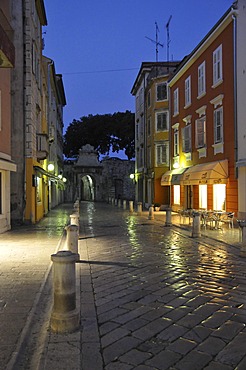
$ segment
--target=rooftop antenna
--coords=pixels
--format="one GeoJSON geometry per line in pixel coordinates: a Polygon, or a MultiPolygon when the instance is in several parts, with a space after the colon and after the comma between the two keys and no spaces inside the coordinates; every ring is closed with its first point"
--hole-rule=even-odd
{"type": "MultiPolygon", "coordinates": [[[[169,19],[166,25],[167,33],[167,61],[169,64],[169,45],[171,41],[170,40],[169,28],[171,19],[172,19],[172,15],[170,15],[169,19]]],[[[168,68],[169,70],[169,67],[168,68]]]]}
{"type": "Polygon", "coordinates": [[[156,47],[156,62],[158,62],[158,48],[159,46],[163,47],[163,43],[162,45],[158,40],[158,34],[159,30],[157,22],[155,22],[156,30],[156,39],[154,40],[146,36],[144,37],[146,38],[152,42],[155,43],[156,47]]]}

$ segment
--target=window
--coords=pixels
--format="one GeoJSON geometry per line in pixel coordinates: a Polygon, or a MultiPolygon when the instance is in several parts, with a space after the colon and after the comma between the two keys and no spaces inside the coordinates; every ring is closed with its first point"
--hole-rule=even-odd
{"type": "Polygon", "coordinates": [[[186,153],[192,152],[191,151],[191,125],[192,124],[188,125],[182,129],[182,151],[186,153]]]}
{"type": "Polygon", "coordinates": [[[137,96],[136,99],[136,112],[139,112],[139,96],[137,96]]]}
{"type": "Polygon", "coordinates": [[[165,83],[161,83],[156,85],[156,100],[159,101],[167,100],[167,84],[165,83]]]}
{"type": "Polygon", "coordinates": [[[179,205],[180,205],[180,185],[173,185],[174,202],[174,204],[179,205]]]}
{"type": "Polygon", "coordinates": [[[220,210],[225,211],[226,197],[226,185],[224,184],[216,184],[214,185],[213,186],[213,209],[216,210],[220,210]]]}
{"type": "Polygon", "coordinates": [[[179,133],[178,129],[175,129],[174,132],[174,156],[178,156],[179,154],[179,133]]]}
{"type": "Polygon", "coordinates": [[[222,107],[214,111],[214,142],[215,144],[223,142],[223,109],[222,107]]]}
{"type": "Polygon", "coordinates": [[[139,138],[139,126],[140,125],[136,124],[136,139],[138,142],[139,138]]]}
{"type": "Polygon", "coordinates": [[[207,185],[199,185],[199,208],[202,209],[207,209],[207,185]]]}
{"type": "Polygon", "coordinates": [[[150,116],[147,120],[147,133],[149,137],[151,134],[151,118],[150,116]]]}
{"type": "Polygon", "coordinates": [[[42,178],[38,177],[37,178],[37,183],[36,192],[36,196],[37,202],[40,202],[38,203],[42,202],[42,178]]]}
{"type": "Polygon", "coordinates": [[[140,108],[142,112],[142,108],[144,100],[144,95],[143,88],[141,88],[139,97],[140,101],[140,108]]]}
{"type": "Polygon", "coordinates": [[[168,131],[169,127],[168,118],[168,112],[166,111],[164,112],[157,112],[156,115],[156,131],[168,131]]]}
{"type": "Polygon", "coordinates": [[[198,97],[204,94],[205,94],[206,90],[205,73],[205,60],[198,68],[198,97]]]}
{"type": "Polygon", "coordinates": [[[189,106],[191,103],[191,76],[189,76],[185,81],[185,106],[189,106]]]}
{"type": "Polygon", "coordinates": [[[157,165],[161,165],[166,164],[164,165],[169,165],[169,141],[157,144],[156,145],[156,163],[157,165]]]}
{"type": "Polygon", "coordinates": [[[148,167],[151,167],[151,148],[152,150],[151,146],[148,146],[147,153],[147,163],[148,167]]]}
{"type": "Polygon", "coordinates": [[[149,90],[147,94],[147,106],[150,107],[151,105],[151,91],[149,90]]]}
{"type": "Polygon", "coordinates": [[[139,167],[142,167],[143,165],[143,149],[141,146],[139,154],[139,167]]]}
{"type": "Polygon", "coordinates": [[[205,146],[206,142],[206,120],[204,116],[203,118],[196,119],[196,148],[201,148],[205,146]]]}
{"type": "Polygon", "coordinates": [[[173,111],[174,115],[177,115],[179,112],[179,90],[178,88],[174,90],[174,104],[173,102],[174,106],[173,104],[174,113],[173,111]]]}
{"type": "Polygon", "coordinates": [[[215,85],[222,80],[222,45],[220,45],[213,53],[213,84],[215,85]]]}

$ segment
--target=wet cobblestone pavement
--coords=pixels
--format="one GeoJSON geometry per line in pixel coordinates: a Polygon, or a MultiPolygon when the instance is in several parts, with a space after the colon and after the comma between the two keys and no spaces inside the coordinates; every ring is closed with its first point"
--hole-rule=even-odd
{"type": "Polygon", "coordinates": [[[144,213],[140,216],[107,204],[83,202],[80,205],[80,232],[79,245],[80,261],[76,264],[77,282],[77,299],[81,312],[81,326],[79,331],[71,334],[54,334],[49,329],[51,299],[50,280],[46,285],[40,299],[40,308],[45,307],[36,317],[36,324],[30,332],[22,358],[15,365],[14,369],[73,370],[148,370],[152,369],[189,370],[203,369],[214,370],[246,369],[246,295],[246,259],[240,256],[239,230],[204,231],[201,238],[191,238],[190,227],[186,225],[179,225],[176,218],[173,227],[164,227],[164,214],[155,215],[155,220],[148,220],[148,214],[144,213]]]}

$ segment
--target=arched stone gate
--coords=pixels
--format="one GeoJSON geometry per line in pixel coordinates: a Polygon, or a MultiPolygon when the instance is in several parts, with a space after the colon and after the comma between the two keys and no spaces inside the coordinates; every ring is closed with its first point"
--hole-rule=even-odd
{"type": "Polygon", "coordinates": [[[117,199],[134,200],[135,192],[135,183],[130,178],[130,174],[134,173],[135,165],[134,161],[123,160],[113,157],[104,157],[100,163],[98,159],[98,153],[91,145],[87,144],[80,149],[78,158],[72,158],[65,161],[64,168],[64,174],[67,179],[65,194],[65,201],[73,201],[78,198],[82,201],[84,200],[97,201],[107,201],[110,196],[117,199]]]}

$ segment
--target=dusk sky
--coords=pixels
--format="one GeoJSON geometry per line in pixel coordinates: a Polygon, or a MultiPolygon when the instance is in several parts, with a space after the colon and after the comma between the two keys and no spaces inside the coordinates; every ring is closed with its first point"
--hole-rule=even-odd
{"type": "Polygon", "coordinates": [[[189,54],[231,5],[233,0],[97,0],[76,0],[70,1],[50,0],[44,0],[45,4],[48,26],[43,28],[45,44],[44,55],[54,60],[56,72],[62,74],[66,94],[67,104],[64,110],[64,130],[73,120],[89,114],[103,114],[129,110],[134,112],[135,107],[134,98],[130,92],[142,62],[156,61],[155,44],[145,37],[155,40],[155,21],[159,29],[158,38],[163,47],[159,46],[158,61],[167,61],[167,34],[166,25],[171,15],[170,28],[170,46],[169,50],[170,60],[181,60],[185,55],[189,54]]]}

